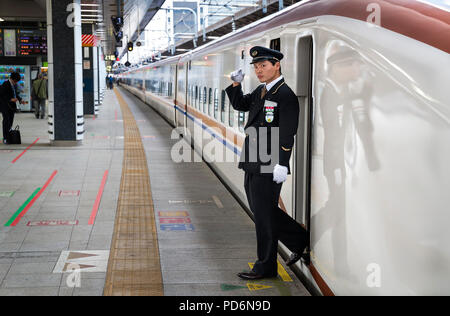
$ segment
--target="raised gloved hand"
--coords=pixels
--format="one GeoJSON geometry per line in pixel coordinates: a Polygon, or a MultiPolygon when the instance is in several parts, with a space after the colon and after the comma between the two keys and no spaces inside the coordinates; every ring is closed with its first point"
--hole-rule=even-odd
{"type": "Polygon", "coordinates": [[[232,81],[240,83],[242,82],[245,76],[245,73],[243,73],[242,68],[231,73],[230,76],[232,81]]]}
{"type": "Polygon", "coordinates": [[[288,173],[288,169],[287,167],[276,164],[273,171],[273,181],[277,183],[278,184],[282,183],[285,181],[286,181],[288,173]]]}

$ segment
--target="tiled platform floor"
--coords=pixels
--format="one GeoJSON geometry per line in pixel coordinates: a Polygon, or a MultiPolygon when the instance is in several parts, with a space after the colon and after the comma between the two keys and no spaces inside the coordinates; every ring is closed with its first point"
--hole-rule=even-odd
{"type": "MultiPolygon", "coordinates": [[[[21,126],[23,145],[0,145],[0,295],[102,295],[107,272],[103,268],[104,258],[110,250],[121,180],[124,144],[122,117],[118,101],[114,93],[108,89],[98,117],[85,118],[86,133],[82,145],[74,147],[55,147],[50,145],[47,133],[47,120],[36,120],[32,114],[24,113],[16,115],[15,123],[21,126]],[[15,227],[4,225],[38,187],[42,187],[56,169],[58,174],[15,227]],[[106,169],[108,176],[94,225],[89,225],[89,219],[106,169]],[[54,272],[64,258],[68,260],[61,265],[70,271],[70,263],[82,266],[80,275],[73,271],[64,273],[54,272]],[[16,163],[10,162],[39,137],[40,139],[16,163]],[[40,223],[59,224],[51,226],[34,226],[40,223]],[[105,251],[104,255],[98,255],[96,251],[105,251]],[[11,197],[5,192],[14,191],[11,197]],[[79,190],[79,196],[71,196],[79,190]]],[[[161,270],[165,295],[310,295],[289,269],[285,269],[293,282],[285,282],[281,277],[250,283],[238,279],[236,273],[249,268],[248,263],[255,261],[256,245],[254,224],[245,212],[204,163],[176,164],[170,160],[170,149],[175,141],[170,139],[172,127],[147,106],[127,92],[121,89],[121,93],[134,115],[139,127],[147,158],[157,228],[161,270]],[[179,231],[167,218],[177,211],[182,211],[187,224],[179,231]],[[175,201],[202,201],[205,203],[175,203],[175,201]]]]}

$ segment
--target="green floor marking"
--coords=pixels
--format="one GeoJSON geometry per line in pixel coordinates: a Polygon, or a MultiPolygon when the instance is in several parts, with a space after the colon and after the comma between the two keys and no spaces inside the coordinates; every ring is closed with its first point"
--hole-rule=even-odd
{"type": "Polygon", "coordinates": [[[25,202],[14,214],[10,219],[10,220],[4,225],[8,227],[9,226],[13,223],[16,218],[30,202],[33,198],[37,195],[41,188],[37,188],[33,193],[25,202]]]}
{"type": "Polygon", "coordinates": [[[238,289],[247,288],[247,286],[240,286],[225,284],[221,284],[221,289],[224,291],[229,291],[238,289]]]}

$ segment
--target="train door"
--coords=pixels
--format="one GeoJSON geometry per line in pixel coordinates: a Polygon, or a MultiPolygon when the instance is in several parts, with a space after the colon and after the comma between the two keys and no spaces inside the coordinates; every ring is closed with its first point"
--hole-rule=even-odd
{"type": "Polygon", "coordinates": [[[178,79],[178,75],[182,72],[181,69],[179,70],[178,62],[175,66],[175,78],[174,76],[175,87],[174,92],[175,90],[174,101],[174,126],[177,126],[177,111],[175,107],[176,105],[177,107],[178,93],[178,85],[179,87],[178,79]]]}
{"type": "Polygon", "coordinates": [[[189,80],[188,82],[189,76],[189,72],[191,69],[191,62],[190,60],[186,62],[185,66],[186,70],[185,75],[185,96],[184,108],[185,114],[183,115],[184,125],[185,130],[184,131],[184,135],[188,135],[186,129],[188,129],[187,121],[188,115],[187,116],[188,108],[188,86],[189,80]]]}
{"type": "MultiPolygon", "coordinates": [[[[310,232],[311,200],[311,173],[312,145],[313,99],[312,83],[313,77],[313,36],[301,37],[297,44],[297,67],[296,71],[297,79],[297,94],[300,106],[300,116],[298,130],[296,139],[295,164],[295,211],[294,216],[299,223],[304,224],[306,229],[310,232]]],[[[308,251],[311,249],[308,244],[308,251]]]]}

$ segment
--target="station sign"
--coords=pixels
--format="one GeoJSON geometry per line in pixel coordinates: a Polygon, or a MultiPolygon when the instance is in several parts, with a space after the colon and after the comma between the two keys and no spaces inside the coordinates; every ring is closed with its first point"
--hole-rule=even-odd
{"type": "Polygon", "coordinates": [[[43,221],[38,221],[28,222],[27,226],[71,226],[78,225],[79,221],[77,220],[73,221],[63,220],[41,220],[43,221]]]}
{"type": "Polygon", "coordinates": [[[17,30],[17,48],[18,56],[34,56],[47,55],[47,35],[46,31],[38,30],[17,30]]]}
{"type": "Polygon", "coordinates": [[[160,220],[160,224],[189,224],[191,223],[191,219],[190,218],[180,217],[161,217],[160,220]]]}
{"type": "Polygon", "coordinates": [[[79,196],[80,194],[80,190],[61,190],[58,195],[61,197],[62,196],[79,196]]]}
{"type": "Polygon", "coordinates": [[[0,197],[11,197],[13,196],[15,191],[4,191],[0,192],[0,197]]]}
{"type": "Polygon", "coordinates": [[[158,212],[159,218],[159,222],[161,231],[194,231],[195,229],[194,224],[193,226],[189,216],[188,212],[184,211],[171,211],[167,212],[158,212]]]}
{"type": "Polygon", "coordinates": [[[194,231],[194,226],[191,224],[160,224],[160,229],[163,231],[194,231]]]}
{"type": "Polygon", "coordinates": [[[115,61],[116,59],[115,55],[105,55],[105,61],[115,61]]]}

